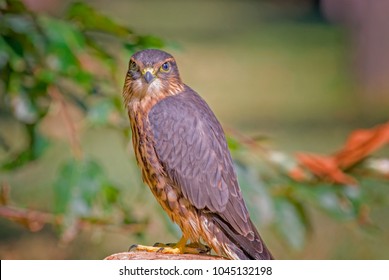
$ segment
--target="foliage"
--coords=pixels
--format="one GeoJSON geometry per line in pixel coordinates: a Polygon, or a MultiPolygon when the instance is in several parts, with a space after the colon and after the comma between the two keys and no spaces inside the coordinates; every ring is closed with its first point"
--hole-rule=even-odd
{"type": "Polygon", "coordinates": [[[55,140],[48,137],[41,132],[41,127],[50,110],[55,106],[59,107],[63,128],[67,132],[73,157],[66,161],[60,169],[54,187],[55,197],[54,201],[55,213],[64,217],[64,229],[80,219],[90,218],[106,219],[113,207],[122,214],[120,223],[125,224],[133,220],[131,213],[123,203],[118,203],[120,190],[107,176],[105,171],[97,161],[83,151],[74,121],[69,111],[76,109],[81,112],[84,119],[90,124],[115,127],[128,138],[128,128],[127,121],[120,118],[114,120],[110,118],[114,112],[122,113],[121,89],[117,87],[116,78],[119,63],[117,53],[129,55],[140,49],[163,46],[163,41],[152,36],[139,35],[129,28],[118,23],[85,3],[77,2],[70,5],[62,19],[30,11],[20,0],[9,0],[0,2],[0,94],[1,118],[15,126],[19,126],[23,128],[26,141],[21,148],[7,134],[7,130],[0,130],[0,143],[7,155],[0,163],[3,171],[12,172],[34,161],[39,161],[44,153],[55,140]]]}
{"type": "MultiPolygon", "coordinates": [[[[124,227],[135,222],[131,207],[121,200],[123,191],[110,180],[101,164],[83,150],[80,143],[78,130],[69,112],[75,108],[81,113],[83,121],[91,125],[114,128],[129,140],[129,127],[124,113],[117,81],[119,58],[144,48],[161,48],[165,43],[157,37],[140,35],[133,30],[116,22],[87,4],[77,2],[70,5],[63,18],[57,18],[29,11],[20,0],[2,0],[0,4],[0,117],[13,125],[23,128],[25,141],[22,146],[16,143],[7,134],[6,130],[0,130],[0,145],[6,156],[0,163],[3,171],[11,173],[35,161],[39,161],[55,140],[43,134],[40,128],[53,107],[58,108],[63,124],[62,129],[67,132],[72,153],[69,159],[62,163],[53,186],[55,197],[53,210],[57,218],[54,223],[61,227],[63,235],[69,240],[69,233],[80,221],[95,224],[109,224],[111,220],[117,227],[124,227]]],[[[348,143],[344,149],[331,158],[302,154],[295,158],[278,151],[267,149],[253,140],[232,130],[228,130],[228,143],[235,159],[238,176],[252,216],[257,223],[270,225],[291,248],[299,249],[303,247],[312,226],[309,207],[315,207],[341,221],[353,221],[364,226],[372,224],[369,218],[370,203],[377,194],[368,190],[374,185],[387,185],[388,171],[380,167],[388,164],[388,160],[366,160],[367,156],[389,141],[382,138],[389,134],[379,128],[381,138],[376,142],[377,131],[370,131],[371,138],[365,136],[364,141],[348,143]],[[339,157],[342,153],[347,165],[343,166],[339,157]]],[[[0,195],[1,205],[8,205],[7,195],[0,195]]],[[[24,219],[12,219],[26,223],[31,216],[26,213],[24,219]]],[[[44,216],[43,222],[54,221],[51,217],[44,216]]],[[[16,211],[20,217],[25,212],[16,211]]]]}
{"type": "Polygon", "coordinates": [[[389,144],[389,122],[371,129],[359,130],[352,133],[342,149],[330,156],[326,156],[303,153],[298,153],[295,158],[279,151],[268,149],[252,139],[233,130],[229,131],[229,146],[236,158],[245,163],[237,166],[238,174],[242,188],[248,193],[247,199],[253,218],[260,222],[273,225],[275,230],[288,245],[295,249],[303,248],[312,227],[310,208],[316,208],[339,221],[353,221],[362,228],[369,229],[378,228],[370,218],[370,213],[374,207],[387,202],[387,189],[389,178],[389,159],[380,159],[371,157],[373,152],[389,144]],[[371,201],[380,201],[375,206],[371,201]]]}

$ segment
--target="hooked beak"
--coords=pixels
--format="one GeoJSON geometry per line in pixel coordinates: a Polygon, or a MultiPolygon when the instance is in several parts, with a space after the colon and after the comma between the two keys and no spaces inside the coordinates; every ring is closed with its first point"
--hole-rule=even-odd
{"type": "Polygon", "coordinates": [[[146,82],[149,84],[153,81],[155,77],[153,73],[153,72],[155,72],[150,69],[145,69],[144,74],[143,72],[143,76],[146,82]]]}

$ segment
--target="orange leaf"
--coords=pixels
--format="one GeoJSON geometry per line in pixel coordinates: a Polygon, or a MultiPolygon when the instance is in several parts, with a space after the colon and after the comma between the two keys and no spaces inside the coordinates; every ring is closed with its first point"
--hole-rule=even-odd
{"type": "Polygon", "coordinates": [[[301,166],[296,166],[288,172],[288,175],[294,180],[300,182],[302,182],[308,179],[306,173],[301,166]]]}
{"type": "Polygon", "coordinates": [[[342,169],[346,169],[352,166],[360,161],[389,142],[389,122],[371,129],[357,130],[350,135],[347,141],[345,146],[338,152],[334,156],[335,162],[336,160],[338,166],[342,169]]]}
{"type": "Polygon", "coordinates": [[[342,184],[356,184],[355,179],[350,176],[346,175],[338,166],[336,161],[334,157],[300,153],[296,155],[297,158],[300,164],[311,171],[315,175],[318,177],[331,182],[342,184]]]}

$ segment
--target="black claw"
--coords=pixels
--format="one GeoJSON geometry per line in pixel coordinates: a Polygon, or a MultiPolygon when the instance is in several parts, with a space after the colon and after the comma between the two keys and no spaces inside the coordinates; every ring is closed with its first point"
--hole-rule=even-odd
{"type": "Polygon", "coordinates": [[[134,244],[130,246],[128,250],[128,252],[129,252],[137,248],[138,246],[138,244],[134,244]]]}
{"type": "Polygon", "coordinates": [[[210,253],[211,249],[211,248],[205,245],[204,244],[204,248],[198,248],[199,250],[199,254],[206,254],[210,253]]]}
{"type": "Polygon", "coordinates": [[[164,248],[162,247],[158,249],[157,252],[158,253],[162,253],[164,250],[164,248]]]}

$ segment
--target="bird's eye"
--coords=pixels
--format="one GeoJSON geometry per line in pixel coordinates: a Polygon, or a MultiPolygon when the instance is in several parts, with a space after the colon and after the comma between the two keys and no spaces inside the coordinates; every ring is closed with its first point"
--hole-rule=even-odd
{"type": "Polygon", "coordinates": [[[138,66],[137,65],[134,61],[130,61],[129,68],[130,71],[137,71],[138,70],[138,66]]]}
{"type": "Polygon", "coordinates": [[[170,71],[170,63],[168,62],[164,62],[166,63],[163,63],[160,69],[162,70],[160,71],[166,72],[170,71]]]}

